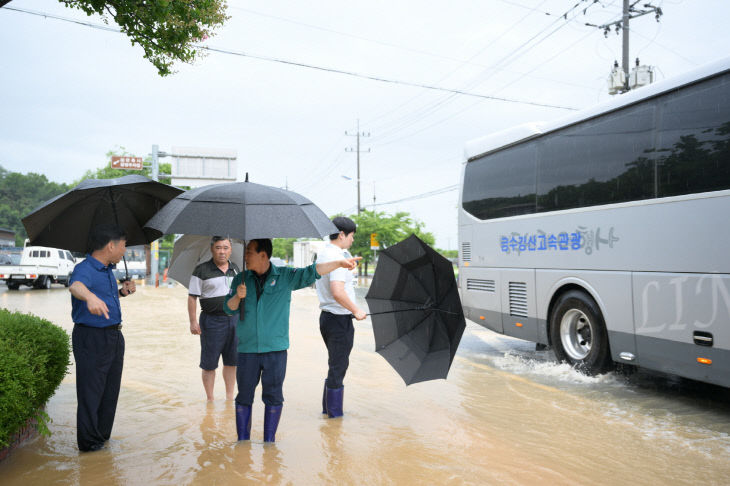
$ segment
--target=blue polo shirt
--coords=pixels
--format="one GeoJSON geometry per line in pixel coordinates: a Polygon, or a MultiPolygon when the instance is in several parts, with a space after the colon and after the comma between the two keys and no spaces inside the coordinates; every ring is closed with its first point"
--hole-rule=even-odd
{"type": "Polygon", "coordinates": [[[121,311],[117,283],[112,270],[117,266],[113,264],[106,266],[88,254],[84,260],[76,265],[71,276],[69,286],[77,281],[82,283],[99,298],[107,304],[109,319],[105,318],[103,314],[99,316],[89,313],[87,303],[72,296],[72,322],[94,327],[105,327],[121,323],[121,311]]]}

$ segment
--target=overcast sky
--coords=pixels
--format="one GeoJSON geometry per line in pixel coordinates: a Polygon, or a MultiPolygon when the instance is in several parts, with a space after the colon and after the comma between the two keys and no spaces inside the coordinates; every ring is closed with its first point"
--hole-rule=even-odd
{"type": "MultiPolygon", "coordinates": [[[[609,23],[619,18],[622,0],[453,0],[448,2],[403,0],[357,2],[322,0],[316,2],[228,0],[228,21],[205,45],[245,55],[211,53],[191,65],[176,65],[177,73],[162,79],[125,35],[9,9],[20,9],[103,25],[102,21],[48,0],[13,0],[0,10],[0,165],[10,171],[44,173],[51,181],[73,182],[87,170],[104,166],[108,150],[122,150],[145,157],[156,143],[164,151],[179,146],[234,149],[238,153],[239,179],[247,172],[253,182],[289,188],[307,196],[328,214],[356,212],[356,156],[345,148],[354,148],[356,124],[371,137],[361,139],[361,174],[361,205],[387,212],[408,211],[436,235],[438,248],[457,248],[457,191],[466,141],[521,123],[554,119],[609,98],[605,82],[614,60],[621,62],[621,36],[583,25],[609,23]],[[299,63],[399,82],[385,82],[257,58],[299,63]],[[410,83],[462,91],[511,101],[456,94],[406,85],[410,83]]],[[[727,0],[656,1],[665,13],[657,23],[653,14],[631,20],[631,58],[655,67],[659,80],[728,55],[730,4],[727,0]]]]}

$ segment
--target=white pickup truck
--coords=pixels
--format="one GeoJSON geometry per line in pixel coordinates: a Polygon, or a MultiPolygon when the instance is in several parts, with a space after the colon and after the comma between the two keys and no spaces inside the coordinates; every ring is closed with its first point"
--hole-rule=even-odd
{"type": "Polygon", "coordinates": [[[21,285],[49,289],[53,283],[61,283],[67,286],[75,264],[74,258],[69,251],[55,248],[35,246],[26,246],[23,250],[18,265],[8,264],[0,266],[0,281],[5,281],[9,290],[17,290],[21,285]]]}

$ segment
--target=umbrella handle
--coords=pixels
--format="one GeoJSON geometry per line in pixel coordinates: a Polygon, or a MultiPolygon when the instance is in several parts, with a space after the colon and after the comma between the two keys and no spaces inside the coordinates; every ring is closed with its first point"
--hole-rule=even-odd
{"type": "Polygon", "coordinates": [[[122,283],[130,280],[128,273],[126,258],[123,254],[123,259],[125,271],[125,278],[119,279],[119,282],[122,283]]]}
{"type": "MultiPolygon", "coordinates": [[[[116,207],[114,196],[110,186],[108,189],[109,194],[116,225],[119,226],[119,222],[116,207]]],[[[126,259],[125,255],[123,255],[123,259],[125,270],[125,279],[120,279],[120,283],[131,280],[129,278],[126,259]]]]}

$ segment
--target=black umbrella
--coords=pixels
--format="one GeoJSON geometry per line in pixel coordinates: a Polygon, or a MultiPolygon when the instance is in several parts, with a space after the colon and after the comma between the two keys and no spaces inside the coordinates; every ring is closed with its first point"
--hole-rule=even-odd
{"type": "Polygon", "coordinates": [[[383,356],[408,384],[439,378],[446,378],[465,327],[465,320],[451,263],[414,235],[405,240],[384,250],[380,254],[376,271],[366,298],[371,314],[377,352],[383,356]]]}
{"type": "Polygon", "coordinates": [[[175,233],[179,234],[218,235],[248,240],[260,238],[319,237],[339,232],[322,210],[306,198],[294,192],[249,182],[210,185],[190,190],[174,198],[145,225],[148,230],[159,235],[175,233]]]}
{"type": "Polygon", "coordinates": [[[146,244],[158,237],[154,234],[143,229],[145,222],[170,200],[183,191],[178,188],[154,181],[141,175],[131,175],[113,179],[86,179],[72,190],[48,200],[22,219],[31,244],[60,248],[77,252],[88,252],[88,239],[91,227],[103,223],[115,223],[123,228],[127,236],[127,246],[146,244]]]}

